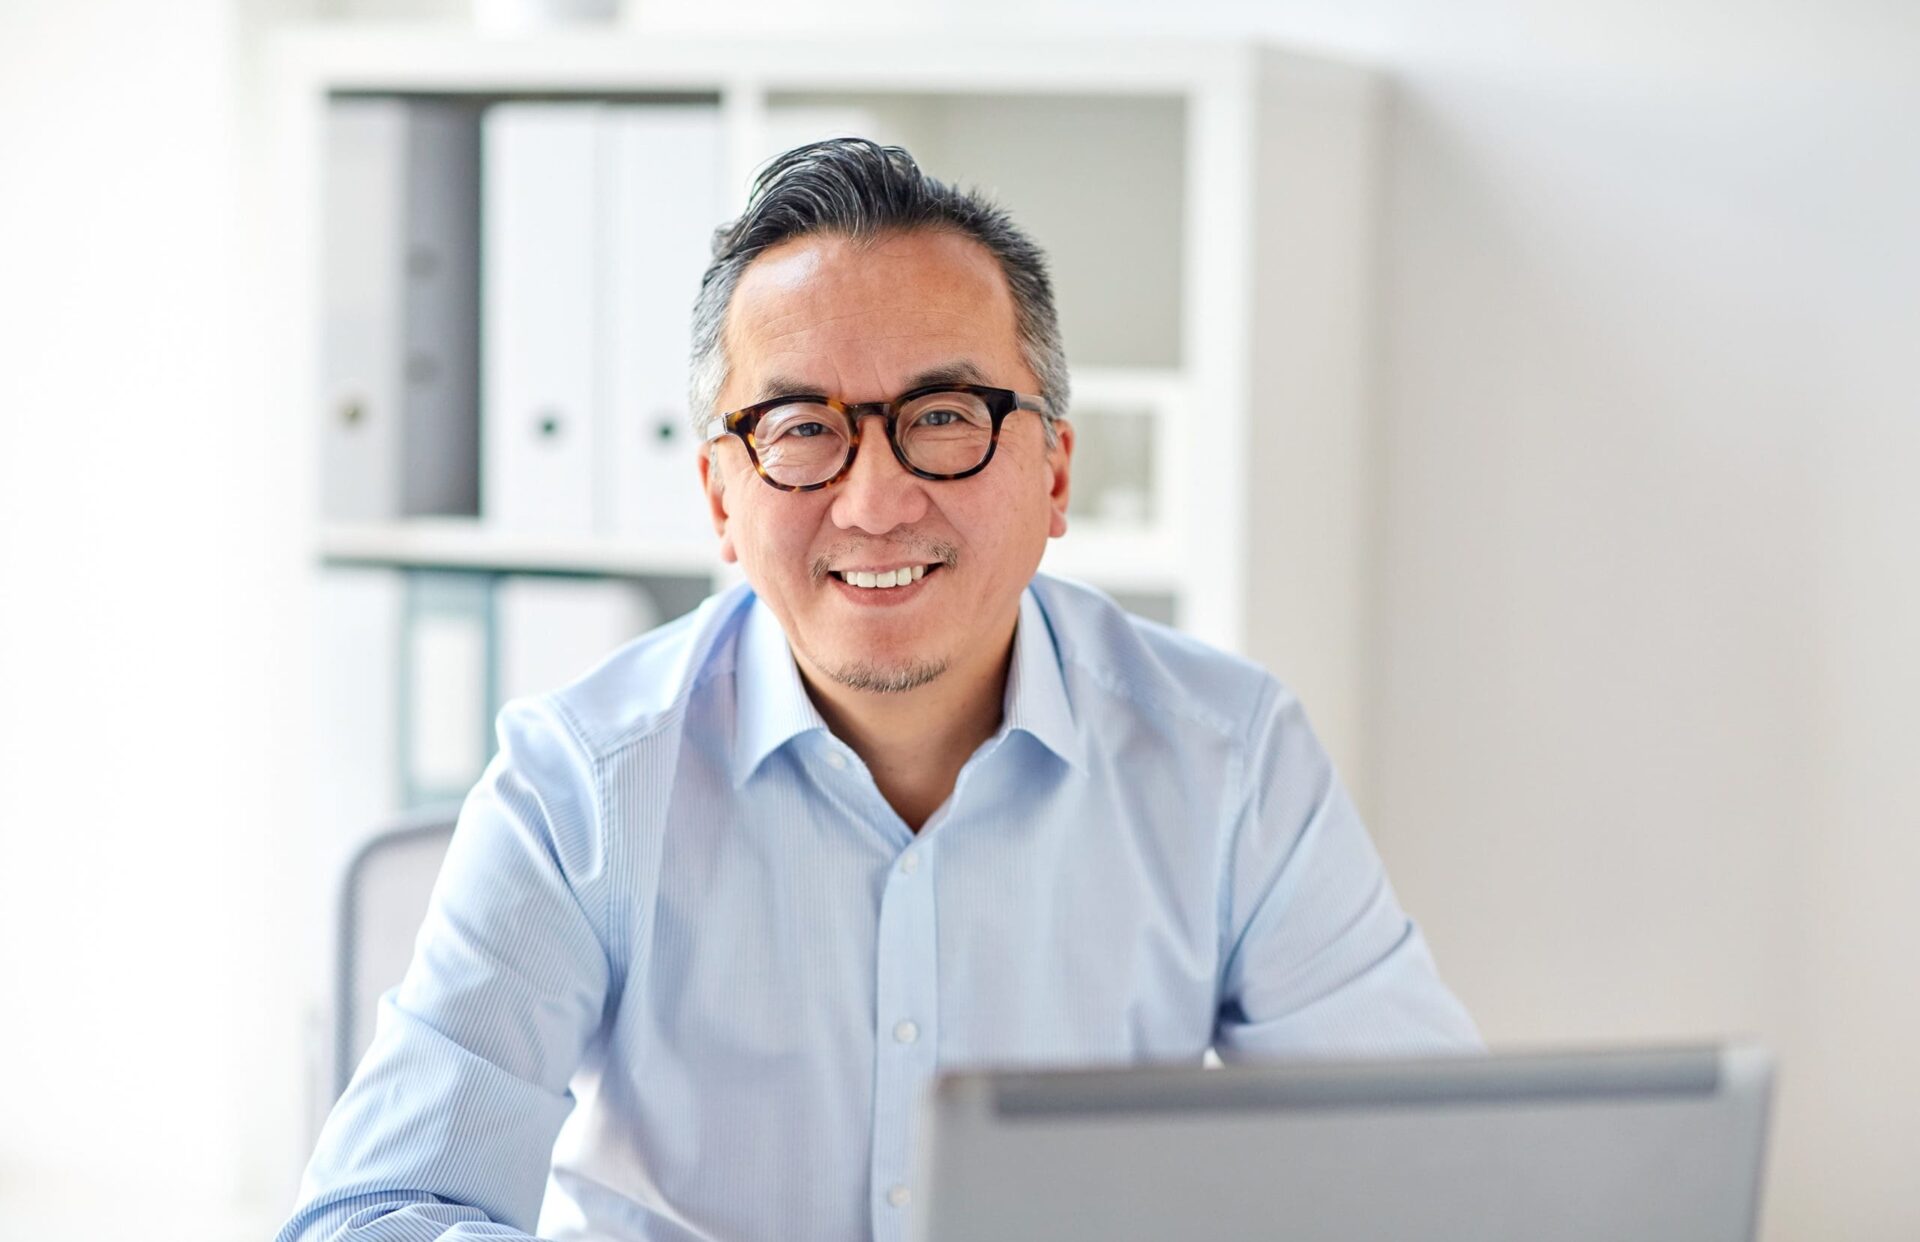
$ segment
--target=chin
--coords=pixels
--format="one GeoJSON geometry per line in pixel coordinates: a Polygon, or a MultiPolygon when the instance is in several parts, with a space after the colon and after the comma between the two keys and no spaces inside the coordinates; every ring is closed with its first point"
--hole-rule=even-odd
{"type": "Polygon", "coordinates": [[[947,671],[947,661],[919,659],[884,663],[865,661],[836,665],[826,670],[829,677],[838,684],[852,689],[876,693],[902,693],[919,688],[937,679],[947,671]]]}

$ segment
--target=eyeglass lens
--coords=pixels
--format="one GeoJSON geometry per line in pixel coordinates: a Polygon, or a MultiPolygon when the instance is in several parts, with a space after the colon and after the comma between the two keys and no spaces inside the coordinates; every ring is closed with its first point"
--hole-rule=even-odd
{"type": "MultiPolygon", "coordinates": [[[[987,402],[977,394],[945,391],[919,395],[899,408],[895,434],[902,453],[915,468],[934,474],[959,474],[979,465],[990,451],[994,422],[987,402]]],[[[794,402],[763,412],[751,436],[760,462],[770,480],[788,486],[808,486],[832,478],[848,462],[852,435],[847,416],[831,407],[809,402],[794,402]]]]}

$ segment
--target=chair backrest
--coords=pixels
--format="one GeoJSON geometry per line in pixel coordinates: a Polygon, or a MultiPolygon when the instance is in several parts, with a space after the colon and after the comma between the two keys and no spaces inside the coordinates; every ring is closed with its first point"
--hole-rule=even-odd
{"type": "Polygon", "coordinates": [[[357,851],[343,873],[339,894],[334,998],[333,1095],[337,1100],[372,1040],[379,997],[403,979],[455,825],[456,811],[439,807],[403,821],[373,835],[357,851]]]}

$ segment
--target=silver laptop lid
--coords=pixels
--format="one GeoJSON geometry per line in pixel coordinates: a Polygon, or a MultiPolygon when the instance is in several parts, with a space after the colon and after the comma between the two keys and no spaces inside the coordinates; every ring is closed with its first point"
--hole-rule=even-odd
{"type": "Polygon", "coordinates": [[[917,1242],[1164,1241],[1182,1238],[1324,1242],[1390,1238],[1400,1242],[1615,1242],[1624,1239],[1748,1242],[1755,1234],[1772,1060],[1757,1047],[1711,1047],[1247,1066],[957,1073],[938,1079],[923,1107],[910,1238],[917,1242]]]}

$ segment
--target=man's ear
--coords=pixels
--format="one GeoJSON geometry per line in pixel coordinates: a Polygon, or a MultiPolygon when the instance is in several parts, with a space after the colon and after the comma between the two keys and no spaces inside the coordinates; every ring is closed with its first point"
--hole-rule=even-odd
{"type": "Polygon", "coordinates": [[[700,446],[697,457],[701,485],[716,535],[720,541],[720,554],[724,563],[737,562],[737,555],[731,541],[728,526],[728,514],[722,465],[714,460],[712,455],[717,442],[709,441],[700,446]]]}
{"type": "Polygon", "coordinates": [[[1062,537],[1067,531],[1067,513],[1070,490],[1070,467],[1074,436],[1072,424],[1067,419],[1059,419],[1054,425],[1056,444],[1048,450],[1047,459],[1051,479],[1049,493],[1051,511],[1050,538],[1062,537]]]}

